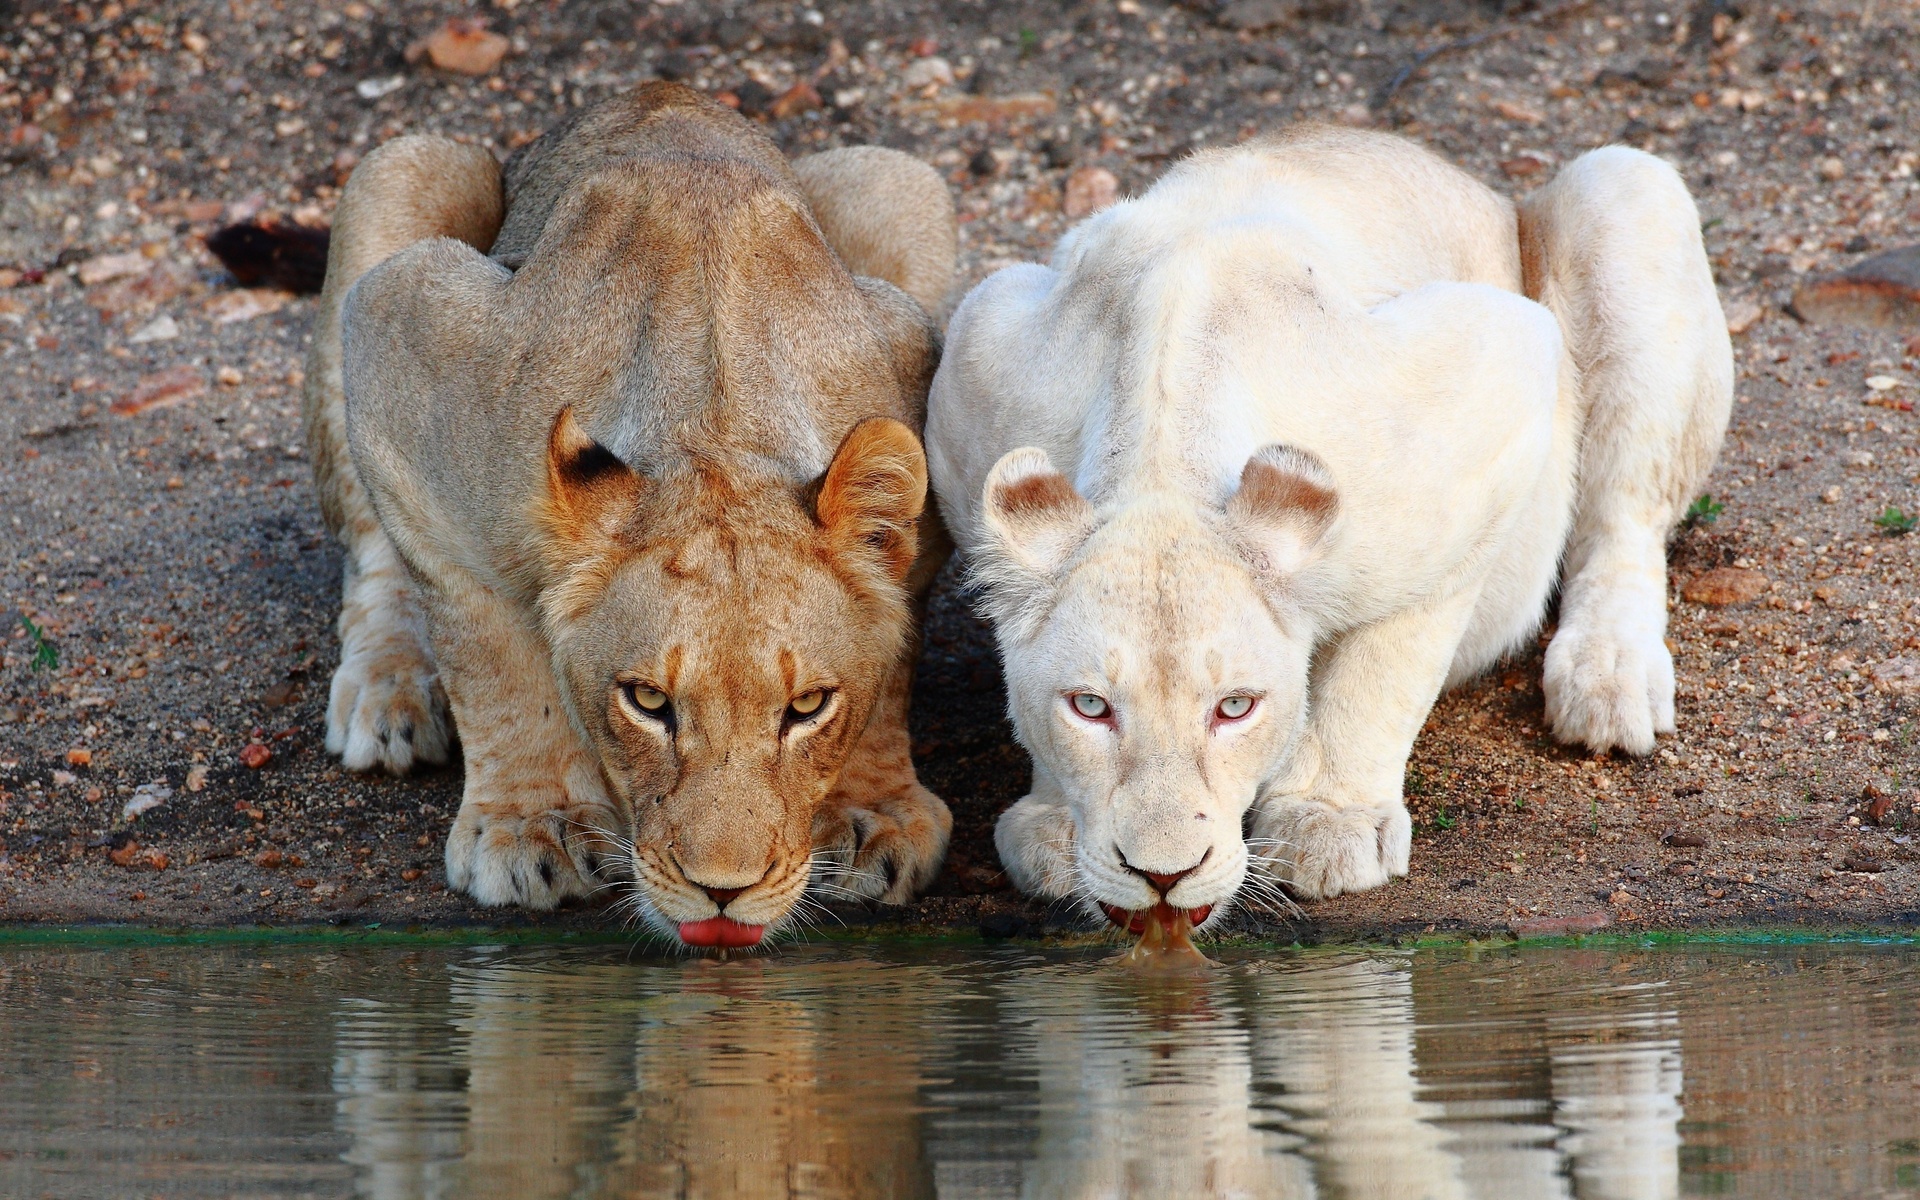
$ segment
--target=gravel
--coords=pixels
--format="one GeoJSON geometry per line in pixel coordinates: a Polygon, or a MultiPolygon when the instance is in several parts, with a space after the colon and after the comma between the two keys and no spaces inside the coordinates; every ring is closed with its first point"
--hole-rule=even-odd
{"type": "MultiPolygon", "coordinates": [[[[1918,17],[1904,4],[1522,5],[1452,0],[1152,3],[631,4],[498,0],[485,14],[442,3],[23,3],[0,20],[0,796],[0,921],[207,924],[532,922],[567,928],[615,928],[603,909],[540,917],[482,912],[445,891],[439,850],[459,797],[458,768],[403,781],[344,774],[321,749],[340,560],[318,521],[296,413],[312,299],[233,285],[203,244],[224,223],[263,216],[320,228],[357,158],[398,132],[438,131],[506,153],[576,106],[656,75],[732,97],[791,152],[875,142],[922,154],[948,175],[962,212],[963,287],[1003,264],[1042,257],[1080,211],[1145,186],[1179,155],[1305,118],[1373,124],[1419,137],[1494,186],[1524,193],[1587,148],[1621,140],[1672,160],[1696,191],[1735,338],[1739,400],[1702,519],[1675,540],[1673,613],[1681,731],[1645,761],[1570,753],[1543,733],[1537,649],[1442,701],[1419,742],[1406,780],[1417,828],[1411,878],[1388,888],[1242,923],[1301,940],[1446,932],[1920,921],[1917,537],[1899,531],[1920,508],[1920,330],[1805,324],[1788,312],[1796,287],[1920,240],[1918,17]],[[490,73],[463,76],[406,51],[461,18],[458,42],[506,55],[490,73]]],[[[932,897],[911,909],[842,913],[844,920],[968,927],[1001,937],[1075,928],[1079,918],[1013,897],[992,857],[991,821],[1026,786],[1027,761],[1008,736],[991,639],[949,586],[936,597],[913,726],[924,779],[954,804],[955,852],[932,897]]]]}

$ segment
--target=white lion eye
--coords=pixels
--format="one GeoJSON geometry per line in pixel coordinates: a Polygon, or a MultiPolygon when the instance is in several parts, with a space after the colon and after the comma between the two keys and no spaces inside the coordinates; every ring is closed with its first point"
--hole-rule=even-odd
{"type": "Polygon", "coordinates": [[[1254,707],[1254,698],[1247,696],[1237,695],[1224,698],[1217,707],[1216,714],[1218,718],[1228,721],[1234,721],[1245,717],[1254,707]]]}
{"type": "Polygon", "coordinates": [[[1111,711],[1109,704],[1104,698],[1092,693],[1075,693],[1069,699],[1076,713],[1089,720],[1100,720],[1109,716],[1111,711]]]}

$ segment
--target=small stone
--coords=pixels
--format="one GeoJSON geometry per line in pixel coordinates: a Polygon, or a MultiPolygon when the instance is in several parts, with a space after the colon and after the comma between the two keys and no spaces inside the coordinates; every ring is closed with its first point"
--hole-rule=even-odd
{"type": "Polygon", "coordinates": [[[1685,600],[1711,607],[1722,607],[1750,603],[1770,588],[1770,581],[1759,572],[1731,567],[1722,567],[1705,573],[1688,582],[1682,593],[1685,600]]]}
{"type": "Polygon", "coordinates": [[[1836,156],[1828,156],[1820,161],[1818,169],[1822,178],[1832,181],[1837,181],[1844,178],[1847,174],[1845,162],[1836,156]]]}
{"type": "Polygon", "coordinates": [[[272,752],[265,745],[258,743],[252,743],[242,749],[238,756],[241,763],[248,768],[257,770],[268,764],[272,758],[272,752]]]}
{"type": "Polygon", "coordinates": [[[172,339],[178,337],[181,331],[177,322],[171,315],[161,314],[128,336],[128,343],[137,345],[172,339]]]}
{"type": "Polygon", "coordinates": [[[172,789],[160,784],[146,784],[138,787],[124,805],[122,816],[124,820],[131,821],[136,819],[144,813],[164,805],[173,795],[172,789]]]}
{"type": "Polygon", "coordinates": [[[203,394],[206,389],[206,378],[198,368],[183,364],[142,377],[131,392],[110,404],[110,410],[116,414],[126,416],[138,415],[154,409],[176,405],[203,394]]]}
{"type": "Polygon", "coordinates": [[[1532,176],[1544,170],[1547,164],[1539,158],[1531,155],[1522,155],[1503,161],[1499,164],[1503,173],[1513,178],[1523,178],[1532,176]]]}
{"type": "Polygon", "coordinates": [[[1822,503],[1837,504],[1843,499],[1844,493],[1841,485],[1833,485],[1821,494],[1822,503]]]}
{"type": "Polygon", "coordinates": [[[951,85],[956,80],[951,64],[943,57],[931,56],[914,60],[903,70],[901,78],[902,85],[910,89],[917,90],[931,86],[938,87],[951,85]]]}
{"type": "Polygon", "coordinates": [[[276,869],[285,864],[285,856],[281,851],[273,849],[266,849],[255,855],[252,861],[254,866],[263,869],[276,869]]]}
{"type": "Polygon", "coordinates": [[[284,681],[269,688],[262,696],[262,703],[268,708],[280,708],[288,706],[299,699],[299,685],[292,681],[284,681]]]}
{"type": "Polygon", "coordinates": [[[489,75],[497,69],[511,45],[505,36],[489,31],[483,18],[452,18],[427,37],[408,47],[404,56],[409,63],[417,63],[424,58],[439,69],[472,76],[489,75]]]}
{"type": "Polygon", "coordinates": [[[103,255],[87,260],[79,265],[77,272],[80,283],[86,287],[125,276],[143,273],[149,269],[152,264],[145,256],[137,251],[123,253],[103,255]]]}
{"type": "Polygon", "coordinates": [[[1882,860],[1864,852],[1856,851],[1846,856],[1842,863],[1844,869],[1851,872],[1878,874],[1887,870],[1887,864],[1882,860]]]}
{"type": "Polygon", "coordinates": [[[817,90],[809,82],[801,81],[796,83],[772,103],[767,110],[770,116],[778,120],[823,107],[823,101],[817,90]]]}
{"type": "Polygon", "coordinates": [[[1880,392],[1888,391],[1904,385],[1904,381],[1895,376],[1883,374],[1878,374],[1867,377],[1864,381],[1866,387],[1873,391],[1880,392]]]}
{"type": "Polygon", "coordinates": [[[1118,179],[1109,171],[1095,165],[1074,170],[1066,180],[1063,193],[1063,211],[1070,219],[1079,219],[1097,212],[1115,203],[1118,197],[1118,179]]]}
{"type": "Polygon", "coordinates": [[[936,39],[929,37],[923,37],[915,40],[909,45],[909,52],[916,58],[928,58],[938,53],[939,44],[936,39]]]}
{"type": "Polygon", "coordinates": [[[390,77],[361,79],[355,86],[355,92],[361,98],[368,101],[378,100],[404,87],[407,80],[405,75],[395,75],[390,77]]]}
{"type": "Polygon", "coordinates": [[[1920,695],[1920,658],[1912,656],[1901,656],[1884,661],[1873,669],[1872,678],[1877,690],[1891,695],[1920,695]]]}
{"type": "Polygon", "coordinates": [[[1215,21],[1225,28],[1241,32],[1258,32],[1290,22],[1299,15],[1299,4],[1294,0],[1233,0],[1218,11],[1215,21]]]}
{"type": "Polygon", "coordinates": [[[1764,315],[1764,309],[1755,301],[1749,299],[1734,302],[1726,311],[1726,322],[1729,333],[1735,335],[1743,334],[1759,322],[1764,315]]]}
{"type": "Polygon", "coordinates": [[[273,288],[240,288],[218,294],[206,304],[204,310],[216,324],[234,323],[278,311],[294,298],[293,293],[273,288]]]}
{"type": "Polygon", "coordinates": [[[63,770],[56,770],[52,772],[51,779],[55,786],[63,787],[72,785],[77,782],[78,777],[71,772],[63,770]]]}
{"type": "Polygon", "coordinates": [[[245,380],[241,370],[231,366],[221,366],[216,373],[216,380],[220,385],[230,387],[237,386],[245,380]]]}
{"type": "Polygon", "coordinates": [[[67,765],[81,767],[91,767],[93,755],[91,750],[83,748],[73,748],[66,752],[65,759],[67,765]]]}
{"type": "Polygon", "coordinates": [[[1813,323],[1902,330],[1920,327],[1920,245],[1911,245],[1872,256],[1841,272],[1818,277],[1800,286],[1792,298],[1792,312],[1813,323]]]}
{"type": "Polygon", "coordinates": [[[1662,839],[1665,844],[1671,847],[1679,849],[1704,849],[1710,845],[1710,840],[1705,836],[1695,832],[1680,830],[1669,834],[1662,839]]]}
{"type": "Polygon", "coordinates": [[[421,878],[424,873],[421,869],[415,868],[407,868],[400,873],[402,880],[406,882],[413,882],[421,878]]]}
{"type": "Polygon", "coordinates": [[[1506,119],[1530,125],[1537,125],[1546,121],[1543,114],[1519,104],[1503,100],[1493,101],[1492,107],[1498,114],[1506,119]]]}
{"type": "Polygon", "coordinates": [[[198,793],[206,787],[209,771],[208,767],[204,765],[196,765],[189,769],[186,776],[185,785],[188,791],[192,793],[198,793]]]}

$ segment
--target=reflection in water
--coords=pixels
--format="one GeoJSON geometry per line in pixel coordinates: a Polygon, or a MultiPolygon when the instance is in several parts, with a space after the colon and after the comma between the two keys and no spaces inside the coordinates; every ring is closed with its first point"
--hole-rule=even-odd
{"type": "Polygon", "coordinates": [[[635,962],[605,950],[277,951],[177,948],[0,954],[0,1196],[597,1197],[1248,1197],[1392,1200],[1516,1197],[1646,1200],[1702,1192],[1748,1195],[1888,1194],[1920,1184],[1914,1112],[1920,955],[1861,951],[1768,955],[1601,952],[1247,955],[1198,978],[1144,979],[1077,952],[815,949],[738,962],[635,962]],[[1835,1019],[1835,990],[1871,998],[1871,1028],[1835,1019]],[[1808,1051],[1787,1060],[1776,1052],[1784,1029],[1808,1051]],[[1839,1124],[1821,1114],[1853,1104],[1839,1124]]]}

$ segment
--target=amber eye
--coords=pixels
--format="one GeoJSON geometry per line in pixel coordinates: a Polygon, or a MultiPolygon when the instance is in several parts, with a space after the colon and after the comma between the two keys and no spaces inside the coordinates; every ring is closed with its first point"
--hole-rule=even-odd
{"type": "Polygon", "coordinates": [[[623,684],[624,697],[634,709],[651,718],[664,719],[670,712],[669,699],[666,693],[648,685],[636,683],[623,684]]]}
{"type": "Polygon", "coordinates": [[[1077,714],[1086,719],[1096,721],[1103,720],[1109,717],[1111,713],[1110,705],[1103,697],[1092,693],[1076,693],[1069,697],[1070,704],[1077,714]]]}
{"type": "Polygon", "coordinates": [[[794,698],[790,702],[786,715],[787,723],[792,724],[809,720],[821,712],[830,693],[825,689],[815,689],[794,698]]]}
{"type": "Polygon", "coordinates": [[[1216,707],[1216,717],[1223,721],[1237,721],[1247,716],[1255,707],[1255,698],[1242,695],[1227,696],[1216,707]]]}

